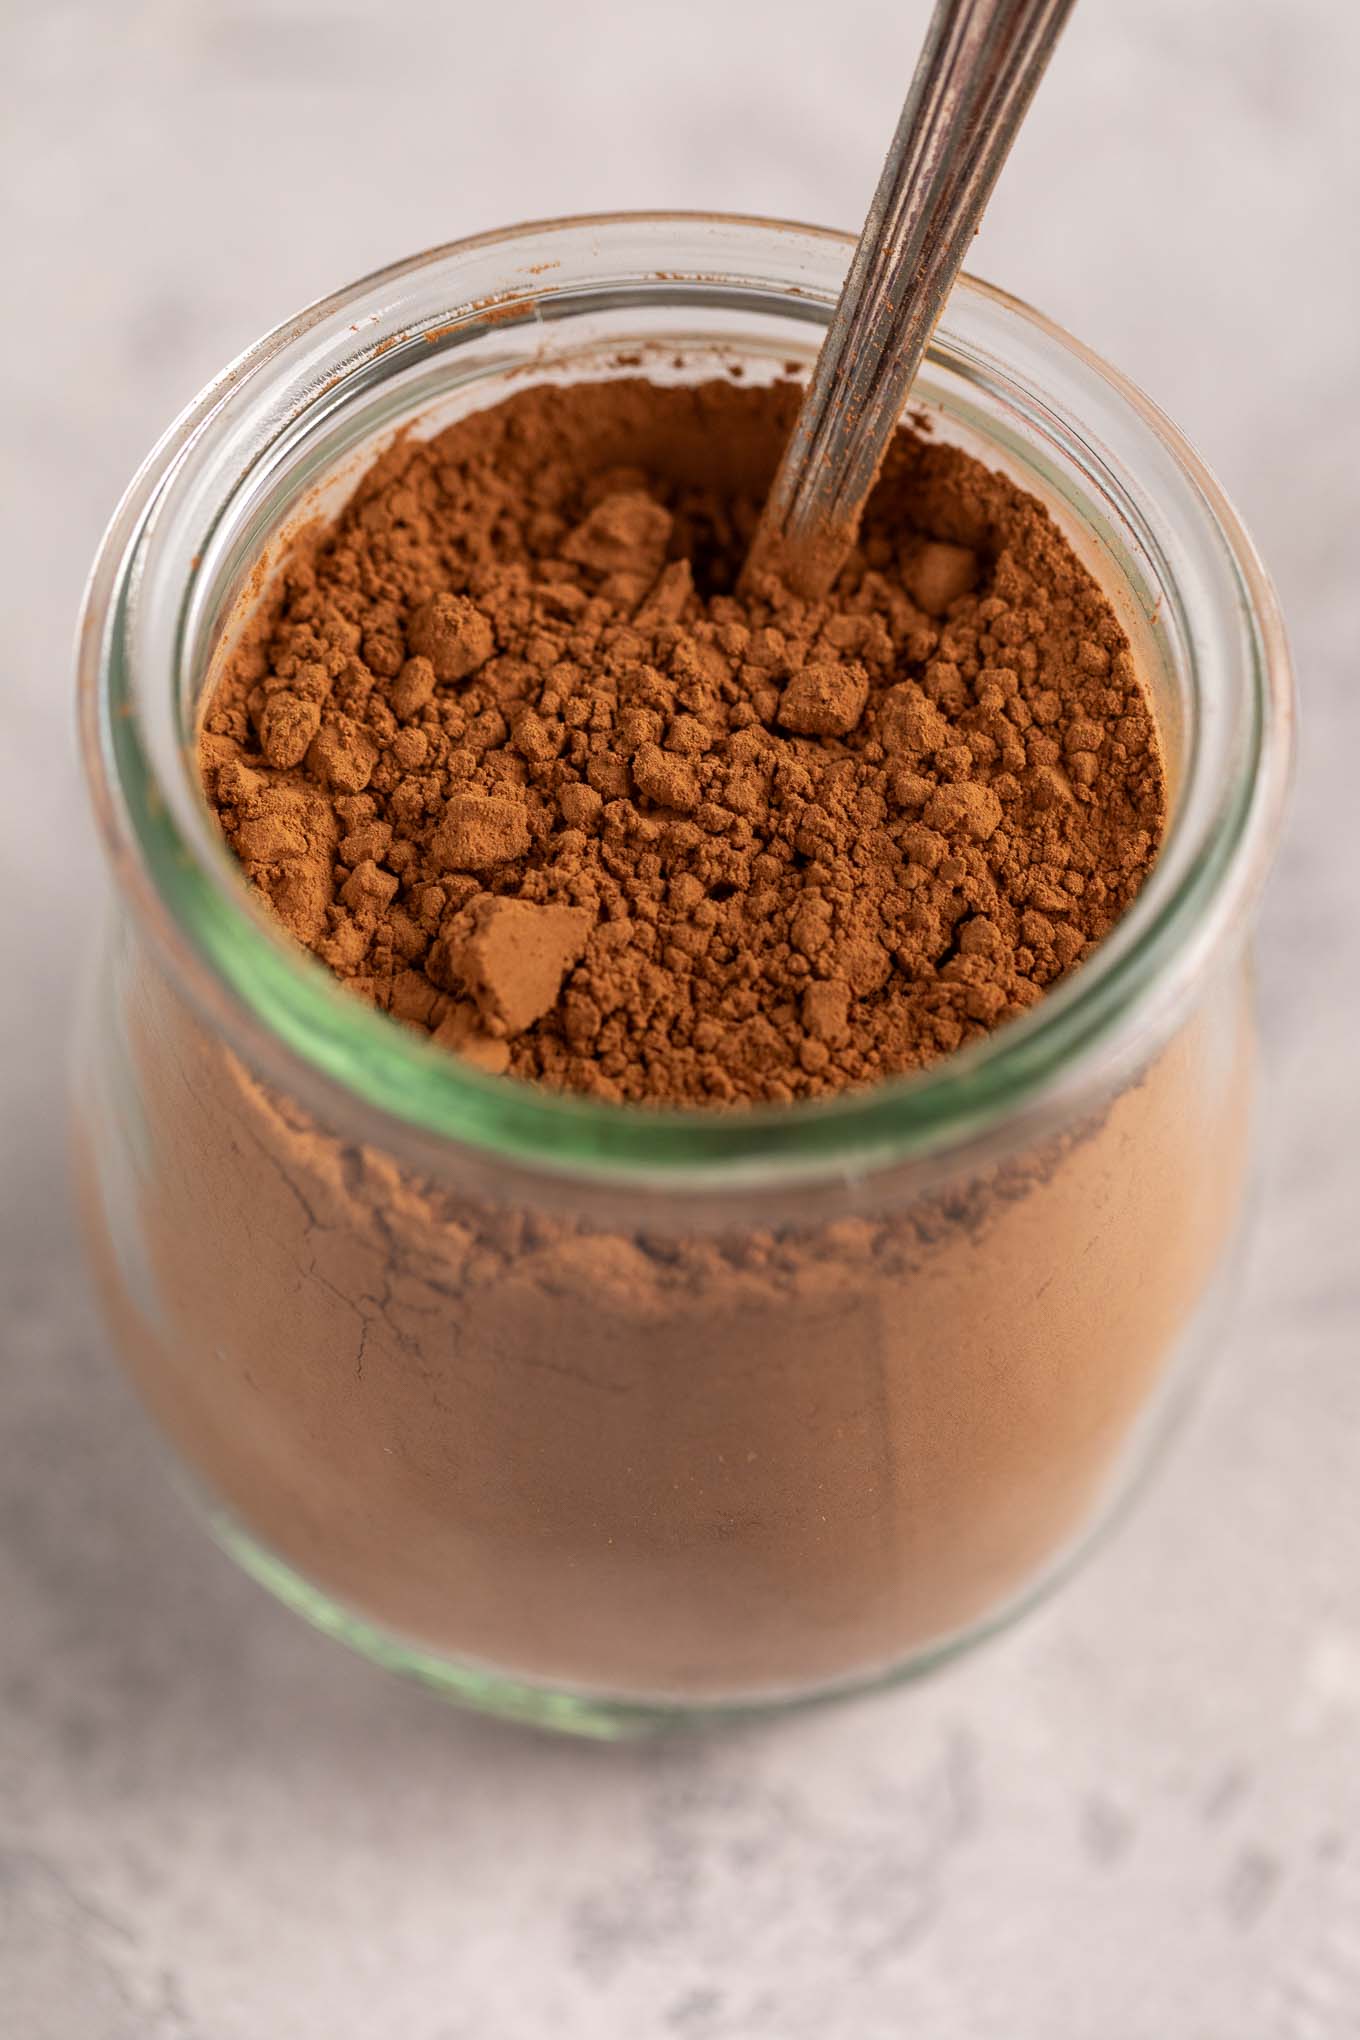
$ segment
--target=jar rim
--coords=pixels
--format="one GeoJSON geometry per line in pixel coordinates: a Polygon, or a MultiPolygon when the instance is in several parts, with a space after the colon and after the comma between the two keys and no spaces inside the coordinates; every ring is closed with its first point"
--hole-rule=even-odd
{"type": "MultiPolygon", "coordinates": [[[[1278,831],[1289,767],[1293,683],[1278,605],[1264,569],[1226,494],[1180,432],[1139,390],[1049,319],[994,286],[961,277],[931,347],[930,362],[1006,374],[1038,414],[1084,406],[1100,415],[1099,435],[1083,431],[1082,450],[1132,490],[1133,467],[1145,468],[1158,487],[1138,510],[1162,525],[1152,542],[1197,575],[1185,638],[1200,710],[1217,720],[1219,755],[1193,814],[1179,814],[1139,896],[1088,959],[1020,1018],[923,1070],[816,1101],[662,1110],[550,1091],[515,1078],[488,1077],[369,1009],[296,945],[254,903],[197,786],[183,734],[173,726],[172,646],[140,631],[145,587],[169,530],[181,542],[209,530],[239,474],[223,457],[267,460],[286,425],[371,383],[381,356],[533,319],[568,303],[593,261],[592,288],[647,288],[677,308],[700,289],[745,290],[751,305],[796,300],[799,316],[823,325],[854,237],[835,230],[751,217],[683,212],[619,213],[525,223],[439,246],[376,271],[286,321],[248,349],[179,415],[137,473],[103,537],[84,601],[78,660],[86,772],[117,881],[153,926],[189,995],[254,1062],[283,1081],[359,1116],[378,1139],[422,1142],[432,1155],[468,1147],[526,1167],[621,1182],[659,1174],[672,1186],[848,1173],[955,1151],[1006,1125],[1037,1123],[1113,1043],[1161,1040],[1227,930],[1240,922],[1262,879],[1278,831]],[[432,322],[428,289],[436,284],[444,324],[432,322]],[[557,260],[525,266],[525,243],[557,260]]],[[[189,592],[181,591],[173,659],[182,657],[189,592]]]]}

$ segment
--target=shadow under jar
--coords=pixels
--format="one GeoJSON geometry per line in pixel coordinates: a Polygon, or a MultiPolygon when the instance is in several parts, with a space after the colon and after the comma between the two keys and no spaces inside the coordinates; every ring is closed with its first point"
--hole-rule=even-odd
{"type": "Polygon", "coordinates": [[[585,1732],[620,1733],[683,1716],[803,1699],[924,1668],[1012,1616],[1064,1571],[1151,1461],[1207,1350],[1244,1183],[1252,1045],[1244,940],[1278,822],[1289,744],[1288,664],[1270,586],[1224,496],[1168,422],[1085,350],[1024,307],[971,280],[958,286],[913,397],[933,427],[1040,497],[1114,602],[1153,692],[1172,794],[1167,843],[1137,903],[1091,959],[1025,1017],[925,1073],[813,1105],[661,1113],[558,1095],[481,1074],[362,1006],[289,942],[251,897],[196,783],[195,732],[214,657],[259,594],[290,530],[339,506],[370,458],[402,427],[424,434],[529,382],[624,374],[693,381],[739,368],[754,380],[813,357],[851,250],[846,237],[742,218],[625,216],[529,226],[421,255],[318,304],[245,355],[170,429],[120,506],[93,575],[80,654],[87,764],[116,877],[117,907],[80,1054],[75,1130],[87,1231],[120,1352],[230,1550],[288,1602],[344,1640],[475,1705],[585,1732]]]}

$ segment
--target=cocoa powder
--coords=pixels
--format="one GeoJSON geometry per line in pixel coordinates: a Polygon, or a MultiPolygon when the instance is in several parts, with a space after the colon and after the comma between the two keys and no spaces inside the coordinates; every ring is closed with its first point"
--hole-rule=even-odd
{"type": "MultiPolygon", "coordinates": [[[[239,1057],[148,960],[122,986],[129,1068],[93,1102],[85,1173],[103,1277],[126,1355],[149,1403],[234,1523],[342,1612],[476,1671],[643,1700],[747,1700],[878,1673],[993,1616],[1067,1555],[1162,1386],[1236,1208],[1248,1046],[1239,982],[1223,980],[1169,1044],[1040,1130],[938,1164],[845,1171],[801,1196],[772,1176],[720,1195],[658,1181],[610,1188],[446,1144],[439,1160],[378,1143],[337,1097],[318,1109],[239,1057]]],[[[626,383],[535,390],[383,457],[337,522],[288,555],[273,597],[210,690],[203,777],[236,853],[283,923],[357,993],[486,1068],[636,1103],[804,1099],[932,1061],[1027,1006],[1083,956],[1135,893],[1162,829],[1163,782],[1152,722],[1114,612],[1036,501],[954,449],[900,434],[835,600],[813,607],[735,580],[795,393],[626,383]]]]}
{"type": "Polygon", "coordinates": [[[92,1108],[83,1171],[104,1292],[131,1374],[238,1541],[241,1530],[344,1612],[456,1663],[541,1685],[653,1701],[745,1700],[877,1674],[994,1617],[1068,1556],[1085,1523],[1140,1457],[1129,1441],[1161,1424],[1194,1312],[1231,1226],[1240,1190],[1250,1047],[1243,983],[1227,980],[1146,1072],[1076,1130],[1027,1142],[1001,1163],[971,1159],[932,1185],[884,1172],[830,1186],[801,1219],[757,1187],[741,1211],[656,1187],[589,1195],[578,1184],[481,1168],[456,1152],[438,1177],[261,1081],[185,1004],[172,982],[143,974],[126,989],[131,1068],[92,1108]]]}
{"type": "Polygon", "coordinates": [[[793,401],[787,388],[659,387],[638,380],[525,392],[424,442],[403,442],[368,474],[337,524],[289,563],[279,605],[219,681],[203,734],[204,777],[236,853],[281,920],[353,990],[482,1066],[616,1100],[705,1103],[809,1098],[925,1065],[1023,1011],[1097,943],[1136,892],[1160,840],[1165,792],[1152,718],[1114,610],[1036,501],[958,450],[899,433],[856,550],[831,599],[804,603],[771,578],[739,590],[737,577],[793,401]]]}

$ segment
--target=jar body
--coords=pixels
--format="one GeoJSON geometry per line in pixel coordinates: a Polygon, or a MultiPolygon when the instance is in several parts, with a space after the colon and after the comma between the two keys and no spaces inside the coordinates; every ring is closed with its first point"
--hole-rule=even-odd
{"type": "Polygon", "coordinates": [[[759,221],[625,218],[552,224],[431,253],[315,308],[242,359],[166,437],[115,519],[91,585],[82,655],[88,761],[122,896],[79,1055],[75,1137],[87,1232],[119,1350],[229,1547],[279,1594],[355,1645],[479,1705],[606,1734],[682,1711],[785,1702],[921,1667],[994,1627],[1058,1575],[1153,1456],[1206,1350],[1244,1181],[1252,1032],[1243,956],[1254,892],[1277,825],[1289,681],[1270,592],[1228,507],[1169,426],[1067,338],[980,285],[960,284],[915,393],[942,431],[1039,494],[1114,599],[1153,688],[1176,810],[1165,850],[1125,924],[1036,1010],[946,1068],[818,1109],[658,1118],[481,1079],[345,998],[255,919],[195,782],[194,731],[214,648],[253,589],[273,536],[335,506],[394,429],[431,429],[531,378],[619,373],[771,375],[812,356],[849,254],[845,240],[759,221]]]}
{"type": "Polygon", "coordinates": [[[78,1124],[85,1209],[106,1302],[127,1366],[233,1542],[243,1537],[263,1571],[281,1561],[305,1606],[494,1694],[497,1684],[653,1706],[747,1704],[875,1678],[927,1660],[991,1624],[1063,1565],[1146,1461],[1213,1334],[1205,1309],[1234,1228],[1244,1174],[1251,1035],[1245,973],[1228,960],[1171,1042],[1112,1096],[987,1161],[911,1183],[842,1185],[794,1224],[772,1225],[757,1191],[739,1216],[696,1225],[690,1201],[636,1191],[614,1211],[576,1218],[553,1187],[430,1177],[276,1091],[205,1026],[130,928],[112,946],[89,1035],[78,1124]]]}

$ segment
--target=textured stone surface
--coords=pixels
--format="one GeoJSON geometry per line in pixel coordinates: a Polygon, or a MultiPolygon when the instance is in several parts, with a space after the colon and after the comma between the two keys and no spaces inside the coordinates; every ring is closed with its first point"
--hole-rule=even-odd
{"type": "Polygon", "coordinates": [[[396,253],[507,218],[621,204],[721,205],[858,223],[926,10],[789,0],[768,39],[759,8],[463,7],[312,0],[143,0],[115,10],[58,2],[0,22],[5,261],[0,516],[6,688],[0,824],[7,967],[0,1019],[6,1169],[0,1187],[0,2024],[25,2040],[643,2040],[1092,2040],[1350,2040],[1360,2029],[1360,1310],[1353,1241],[1360,1125],[1353,1028],[1360,981],[1352,776],[1360,747],[1355,215],[1360,193],[1353,118],[1360,25],[1326,0],[1112,0],[1078,11],[973,265],[1043,306],[1129,370],[1192,432],[1241,504],[1282,587],[1304,685],[1303,784],[1259,950],[1270,1078],[1260,1224],[1228,1367],[1148,1505],[1095,1566],[1029,1627],[923,1689],[680,1748],[613,1751],[555,1745],[454,1716],[298,1628],[193,1533],[133,1402],[106,1361],[71,1242],[62,1156],[63,1030],[101,878],[89,833],[64,840],[81,800],[69,739],[69,639],[81,579],[114,496],[171,411],[249,338],[308,298],[396,253]]]}

